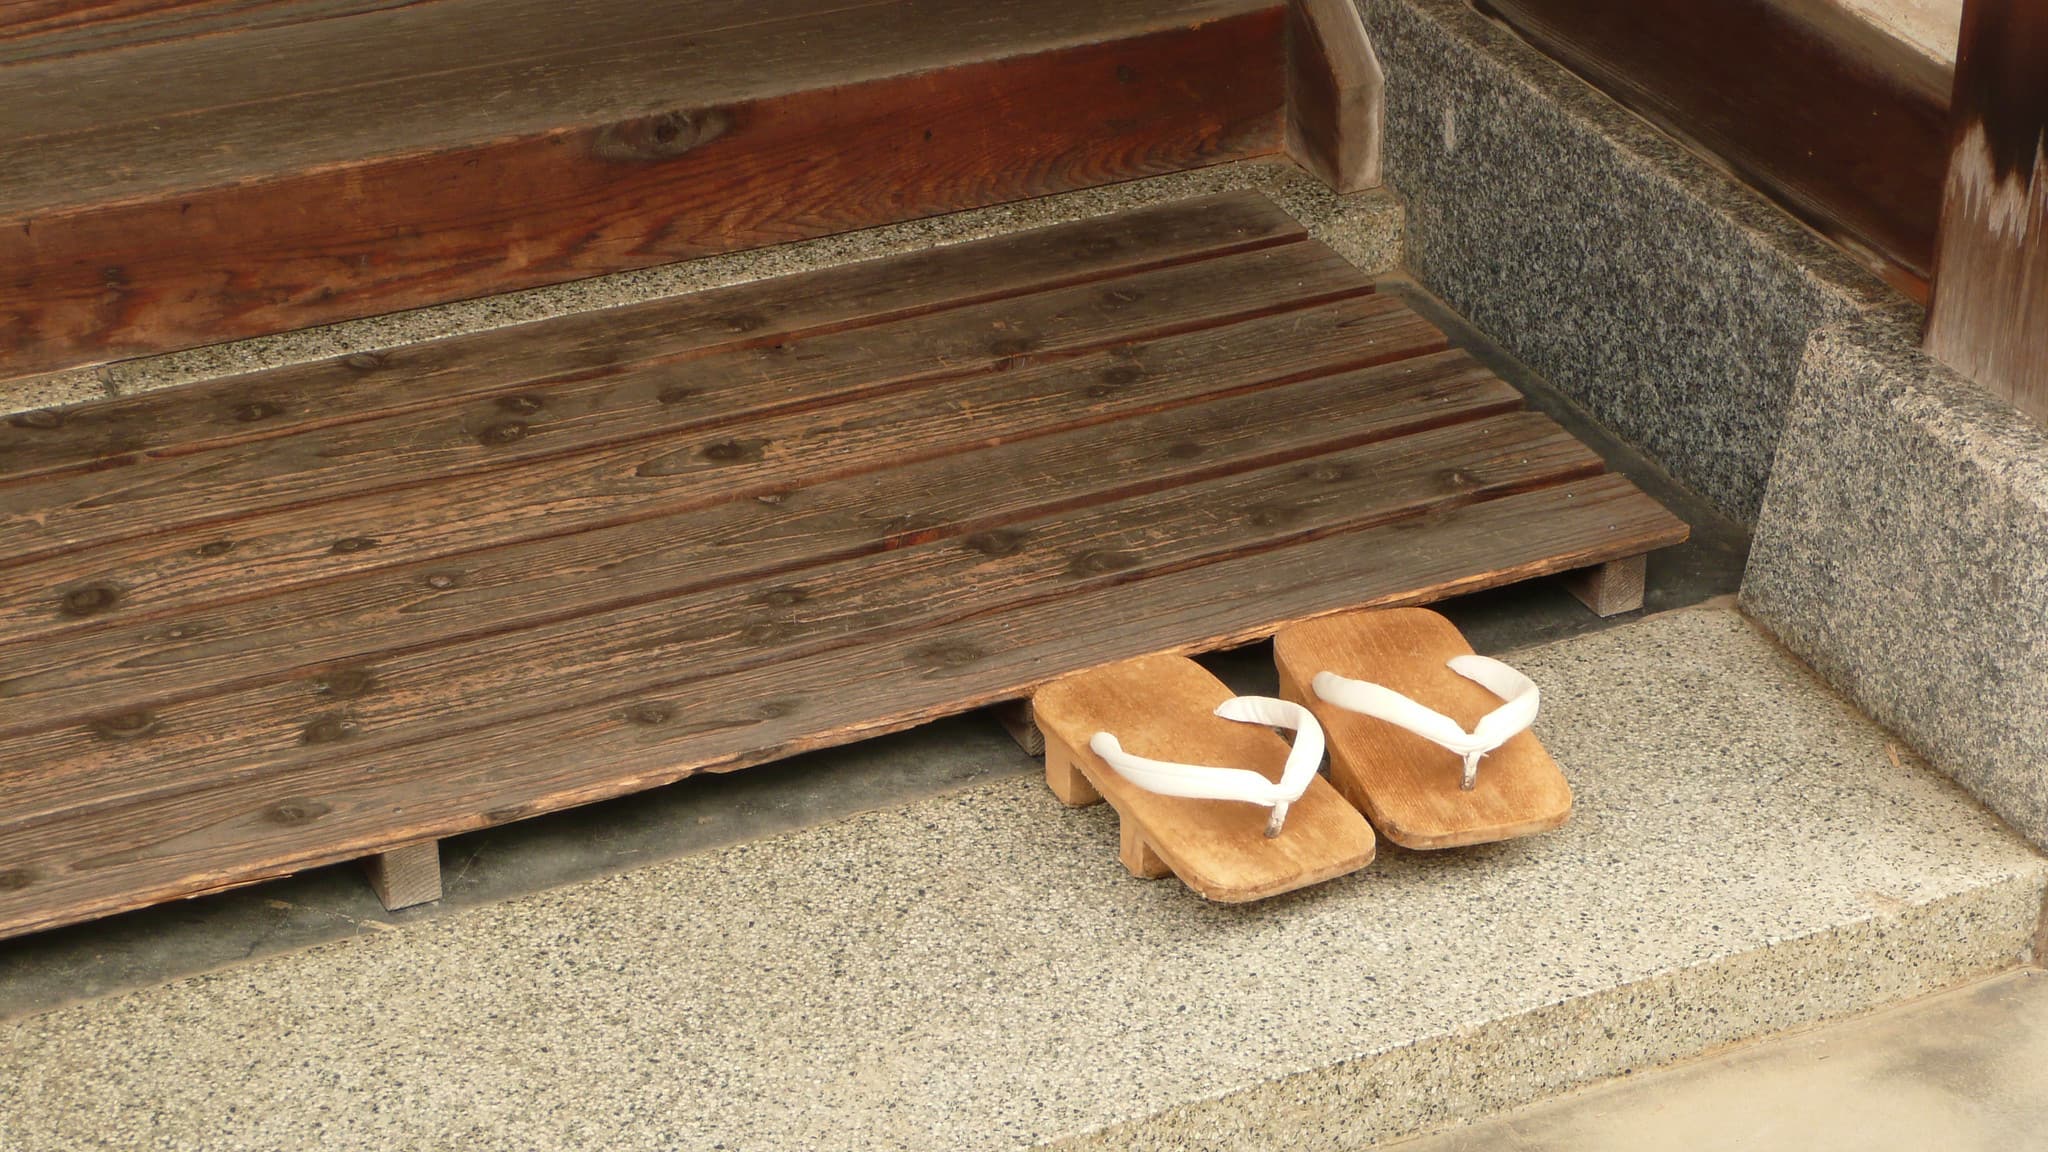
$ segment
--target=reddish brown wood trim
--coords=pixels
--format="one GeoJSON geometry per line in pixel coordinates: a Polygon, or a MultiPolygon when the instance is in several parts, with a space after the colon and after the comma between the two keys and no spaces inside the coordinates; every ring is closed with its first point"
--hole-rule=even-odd
{"type": "Polygon", "coordinates": [[[1954,106],[1955,130],[1945,188],[1927,346],[1931,353],[2043,422],[2048,422],[2048,6],[2029,0],[1966,0],[1960,44],[1954,106]]]}
{"type": "Polygon", "coordinates": [[[1824,0],[1477,0],[1537,46],[1653,122],[1717,159],[1910,293],[1924,298],[1947,148],[1947,76],[1943,68],[1824,0]]]}
{"type": "Polygon", "coordinates": [[[1284,12],[1275,8],[1154,35],[853,85],[313,172],[155,201],[0,224],[0,377],[157,352],[804,238],[1278,152],[1282,144],[1284,12]]]}

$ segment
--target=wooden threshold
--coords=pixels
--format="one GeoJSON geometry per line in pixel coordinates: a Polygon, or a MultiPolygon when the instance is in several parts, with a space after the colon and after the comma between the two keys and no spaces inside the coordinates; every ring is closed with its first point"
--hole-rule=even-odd
{"type": "Polygon", "coordinates": [[[313,0],[292,5],[116,0],[85,12],[41,4],[0,22],[0,379],[277,332],[1280,153],[1291,74],[1285,0],[313,0]]]}
{"type": "Polygon", "coordinates": [[[39,415],[0,427],[0,679],[0,934],[16,934],[348,858],[421,859],[435,838],[891,730],[1021,695],[1054,676],[1152,651],[1196,651],[1258,638],[1289,622],[1369,603],[1416,603],[1522,579],[1616,564],[1684,538],[1686,528],[1397,300],[1382,294],[1262,197],[1243,192],[915,255],[402,349],[368,367],[339,360],[39,415]]]}

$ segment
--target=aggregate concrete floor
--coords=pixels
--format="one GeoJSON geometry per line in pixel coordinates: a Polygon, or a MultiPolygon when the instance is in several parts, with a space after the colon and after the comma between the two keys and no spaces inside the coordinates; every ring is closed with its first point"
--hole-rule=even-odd
{"type": "Polygon", "coordinates": [[[2048,973],[2030,968],[1842,1023],[1763,1041],[1699,1060],[1619,1080],[1516,1111],[1451,1133],[1387,1145],[1387,1152],[2023,1152],[2048,1146],[2048,973]]]}

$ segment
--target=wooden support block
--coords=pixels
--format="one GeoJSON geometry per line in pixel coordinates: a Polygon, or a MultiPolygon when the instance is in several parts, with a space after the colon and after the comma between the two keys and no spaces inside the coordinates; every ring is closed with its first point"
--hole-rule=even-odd
{"type": "Polygon", "coordinates": [[[1564,578],[1567,589],[1598,616],[1607,617],[1640,609],[1644,603],[1646,580],[1647,554],[1640,554],[1567,573],[1564,578]]]}
{"type": "Polygon", "coordinates": [[[1046,753],[1047,745],[1035,722],[1028,698],[996,704],[992,709],[997,720],[1028,756],[1038,756],[1046,753]]]}
{"type": "Polygon", "coordinates": [[[1143,879],[1162,879],[1172,874],[1171,869],[1145,841],[1136,821],[1119,816],[1120,840],[1119,859],[1133,876],[1143,879]]]}
{"type": "Polygon", "coordinates": [[[1353,0],[1292,0],[1288,23],[1286,149],[1294,161],[1342,194],[1378,187],[1381,182],[1381,148],[1384,76],[1353,0]]]}
{"type": "Polygon", "coordinates": [[[442,893],[438,840],[431,839],[402,846],[365,858],[364,863],[369,882],[386,909],[392,911],[440,900],[442,893]]]}
{"type": "Polygon", "coordinates": [[[1071,807],[1085,807],[1102,801],[1101,795],[1080,769],[1072,752],[1056,741],[1046,741],[1041,737],[1040,743],[1044,749],[1047,784],[1061,803],[1071,807]]]}

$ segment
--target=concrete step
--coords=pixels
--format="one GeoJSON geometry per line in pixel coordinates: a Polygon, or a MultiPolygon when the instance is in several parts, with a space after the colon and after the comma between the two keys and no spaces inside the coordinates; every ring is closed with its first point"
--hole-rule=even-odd
{"type": "Polygon", "coordinates": [[[662,1148],[1354,1148],[1479,1117],[1601,1078],[1920,994],[2021,963],[2037,925],[2045,874],[2035,853],[1952,785],[1914,761],[1729,610],[1680,611],[1514,655],[1546,689],[1540,733],[1578,790],[1573,823],[1530,841],[1429,856],[1388,851],[1367,872],[1286,898],[1239,908],[1205,905],[1174,883],[1139,883],[1121,871],[1106,810],[1064,810],[1032,779],[999,782],[0,1026],[0,1149],[151,1145],[232,1149],[439,1147],[662,1148]]]}

